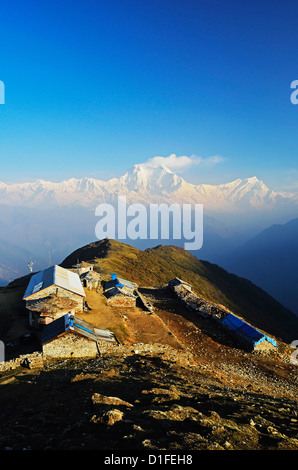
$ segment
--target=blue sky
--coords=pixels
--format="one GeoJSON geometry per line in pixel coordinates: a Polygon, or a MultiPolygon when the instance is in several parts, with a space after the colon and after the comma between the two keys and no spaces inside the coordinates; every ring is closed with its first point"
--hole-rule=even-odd
{"type": "Polygon", "coordinates": [[[213,0],[199,1],[181,0],[119,1],[82,0],[20,1],[1,1],[0,22],[0,79],[5,83],[5,104],[0,106],[0,151],[1,165],[0,180],[8,183],[41,179],[59,181],[73,177],[87,176],[105,179],[122,174],[133,165],[157,156],[177,155],[200,157],[202,163],[179,172],[191,182],[219,183],[252,176],[256,176],[275,189],[298,189],[298,146],[297,141],[298,107],[290,102],[291,81],[298,79],[297,54],[297,28],[298,4],[296,0],[213,0]]]}

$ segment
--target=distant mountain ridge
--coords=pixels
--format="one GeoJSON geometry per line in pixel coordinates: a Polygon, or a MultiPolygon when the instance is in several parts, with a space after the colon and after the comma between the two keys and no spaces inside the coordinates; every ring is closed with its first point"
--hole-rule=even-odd
{"type": "Polygon", "coordinates": [[[298,217],[285,224],[275,224],[263,231],[258,235],[236,249],[229,252],[229,256],[221,258],[221,265],[226,269],[238,275],[245,277],[264,289],[278,300],[298,315],[298,217]]]}
{"type": "Polygon", "coordinates": [[[217,185],[203,184],[196,185],[188,182],[165,166],[151,167],[146,164],[136,164],[123,175],[118,178],[112,178],[106,181],[86,177],[79,179],[73,178],[60,182],[55,182],[40,180],[30,183],[8,184],[0,183],[0,204],[18,205],[32,207],[77,206],[94,209],[97,204],[105,202],[112,203],[116,201],[118,195],[126,195],[128,203],[138,202],[153,203],[167,202],[172,203],[197,203],[204,204],[205,210],[212,212],[224,211],[228,213],[249,210],[264,210],[278,208],[282,208],[287,204],[298,208],[298,194],[294,193],[277,192],[270,189],[255,176],[244,179],[237,179],[230,182],[217,185]]]}

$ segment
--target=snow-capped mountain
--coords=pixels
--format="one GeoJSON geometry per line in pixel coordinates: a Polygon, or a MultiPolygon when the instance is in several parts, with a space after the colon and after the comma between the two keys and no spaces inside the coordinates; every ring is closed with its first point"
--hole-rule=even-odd
{"type": "Polygon", "coordinates": [[[10,184],[0,183],[0,204],[31,207],[49,208],[70,206],[83,207],[93,209],[99,204],[105,202],[111,203],[116,202],[118,195],[126,195],[128,203],[138,202],[149,203],[200,203],[204,205],[204,210],[213,213],[221,212],[234,213],[250,210],[257,211],[280,209],[289,207],[297,209],[298,201],[298,194],[275,192],[269,188],[255,176],[218,185],[202,184],[196,185],[188,182],[163,165],[155,167],[144,164],[136,164],[119,178],[113,178],[106,181],[91,178],[71,179],[59,183],[41,180],[30,183],[10,184]]]}
{"type": "MultiPolygon", "coordinates": [[[[126,196],[127,204],[138,202],[145,204],[153,203],[204,204],[204,245],[197,255],[216,263],[218,255],[245,241],[273,223],[282,223],[297,217],[298,193],[278,193],[272,190],[256,177],[236,180],[218,185],[202,184],[196,185],[188,182],[164,165],[151,165],[147,163],[135,165],[119,178],[112,178],[106,181],[86,177],[81,179],[73,178],[59,182],[39,180],[27,183],[11,184],[0,183],[0,253],[1,257],[0,278],[10,280],[13,275],[9,268],[14,267],[15,277],[25,274],[28,270],[27,262],[33,259],[36,269],[42,269],[47,265],[49,254],[52,262],[59,263],[68,252],[95,239],[95,227],[98,219],[95,215],[95,208],[102,203],[118,204],[118,196],[126,196]]],[[[161,243],[168,242],[161,239],[134,241],[142,249],[161,243]]]]}

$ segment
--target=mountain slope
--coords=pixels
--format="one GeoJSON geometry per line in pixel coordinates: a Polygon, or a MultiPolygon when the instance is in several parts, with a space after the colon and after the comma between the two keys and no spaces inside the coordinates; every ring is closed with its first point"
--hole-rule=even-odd
{"type": "MultiPolygon", "coordinates": [[[[92,359],[73,357],[67,360],[43,359],[38,352],[41,344],[24,342],[10,348],[10,358],[23,355],[0,368],[0,428],[0,450],[87,450],[106,451],[106,455],[133,455],[134,451],[149,451],[151,455],[161,455],[165,450],[176,459],[177,451],[189,457],[196,450],[297,450],[297,366],[289,362],[290,347],[279,342],[278,350],[265,354],[255,354],[239,348],[217,331],[213,323],[186,310],[169,289],[147,289],[155,293],[154,316],[138,307],[123,309],[108,306],[101,292],[86,289],[86,295],[92,310],[81,314],[83,318],[100,327],[106,327],[113,319],[126,336],[126,341],[121,345],[101,344],[99,357],[92,359]],[[131,330],[135,335],[127,338],[131,330]]],[[[282,320],[290,327],[289,313],[261,290],[213,265],[200,261],[182,249],[170,246],[158,246],[143,252],[124,244],[109,239],[83,246],[65,259],[64,264],[69,267],[79,260],[94,260],[97,269],[106,275],[114,271],[137,281],[143,286],[159,285],[177,275],[192,282],[198,292],[212,300],[230,302],[250,319],[263,321],[268,332],[271,326],[278,328],[284,326],[282,320]]],[[[27,333],[28,317],[22,298],[29,276],[12,286],[0,289],[1,323],[1,338],[8,341],[11,332],[15,335],[27,333]]]]}
{"type": "Polygon", "coordinates": [[[68,269],[78,261],[95,261],[96,269],[106,275],[112,272],[116,272],[120,275],[134,281],[143,287],[160,286],[175,277],[179,277],[192,284],[194,291],[199,295],[212,302],[223,305],[235,313],[240,315],[247,321],[257,327],[287,342],[293,341],[292,332],[298,329],[298,320],[293,313],[285,308],[261,289],[250,282],[227,272],[216,265],[198,259],[182,248],[171,246],[159,246],[142,251],[128,245],[113,240],[105,239],[85,246],[75,251],[60,264],[68,269]]]}
{"type": "Polygon", "coordinates": [[[298,271],[297,267],[298,259],[298,219],[294,219],[286,224],[276,224],[263,231],[258,235],[230,253],[228,257],[221,260],[226,269],[251,280],[260,286],[293,311],[298,314],[298,293],[297,289],[298,281],[298,271]]]}

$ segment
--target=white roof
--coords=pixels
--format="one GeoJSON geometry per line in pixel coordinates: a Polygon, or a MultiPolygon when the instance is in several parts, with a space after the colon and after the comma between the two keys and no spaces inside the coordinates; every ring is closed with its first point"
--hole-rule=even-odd
{"type": "Polygon", "coordinates": [[[41,271],[31,277],[25,293],[22,299],[28,299],[36,293],[45,289],[53,285],[64,289],[85,297],[85,293],[81,282],[78,274],[56,265],[50,267],[43,271],[41,271]]]}

